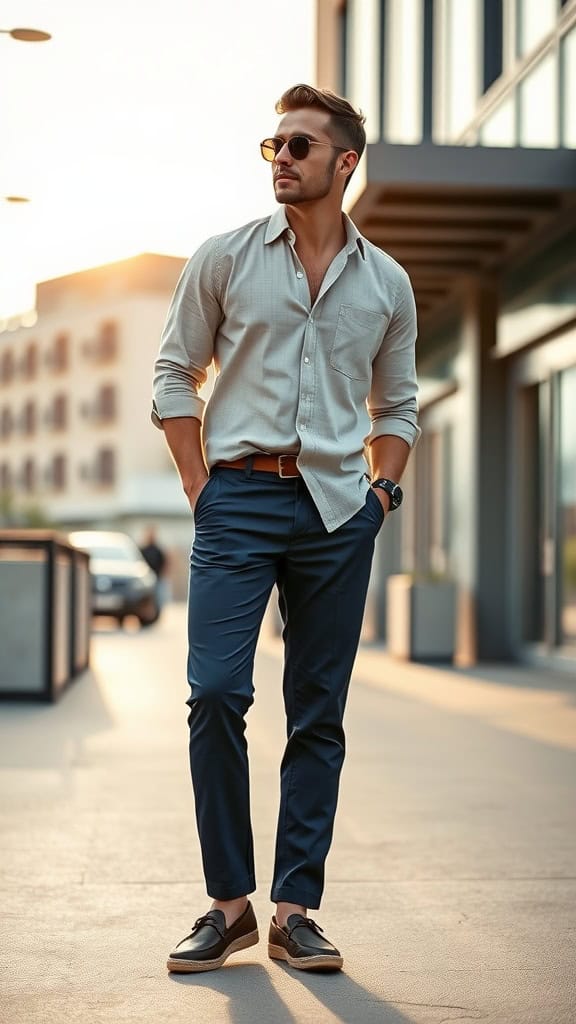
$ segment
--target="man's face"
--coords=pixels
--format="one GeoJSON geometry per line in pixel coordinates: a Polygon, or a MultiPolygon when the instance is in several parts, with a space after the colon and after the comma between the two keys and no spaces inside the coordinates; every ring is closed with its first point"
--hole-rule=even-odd
{"type": "Polygon", "coordinates": [[[302,160],[294,160],[285,144],[272,163],[273,183],[276,200],[280,203],[293,205],[321,199],[328,195],[333,188],[338,187],[335,174],[338,158],[342,156],[342,151],[330,147],[334,141],[329,134],[330,126],[330,116],[323,111],[309,108],[305,108],[286,113],[279,123],[275,136],[286,141],[297,135],[303,135],[322,145],[311,145],[308,155],[302,160]]]}

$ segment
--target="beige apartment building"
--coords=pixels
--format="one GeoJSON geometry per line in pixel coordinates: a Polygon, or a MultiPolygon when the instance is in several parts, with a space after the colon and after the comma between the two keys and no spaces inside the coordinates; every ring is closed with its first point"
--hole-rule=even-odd
{"type": "MultiPolygon", "coordinates": [[[[138,540],[146,523],[157,523],[161,541],[184,556],[191,543],[191,517],[162,434],[150,422],[152,369],[170,298],[185,261],[180,258],[146,254],[41,283],[38,288],[36,325],[0,333],[0,491],[16,509],[34,505],[55,525],[62,528],[99,527],[124,529],[138,540]]],[[[176,592],[182,589],[182,580],[176,579],[176,592]]]]}

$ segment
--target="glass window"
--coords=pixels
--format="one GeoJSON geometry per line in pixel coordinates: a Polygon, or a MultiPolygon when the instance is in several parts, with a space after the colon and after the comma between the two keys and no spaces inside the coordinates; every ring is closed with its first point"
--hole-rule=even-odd
{"type": "Polygon", "coordinates": [[[558,144],[558,101],[557,62],[554,54],[549,54],[536,67],[521,83],[519,88],[520,110],[520,144],[527,147],[555,148],[558,144]]]}
{"type": "Polygon", "coordinates": [[[548,32],[552,30],[555,24],[556,18],[557,0],[517,0],[517,51],[520,56],[524,56],[534,48],[548,32]]]}
{"type": "Polygon", "coordinates": [[[561,579],[561,638],[564,643],[576,646],[576,366],[560,374],[560,450],[559,454],[560,472],[560,507],[559,511],[561,579]]]}
{"type": "Polygon", "coordinates": [[[486,120],[481,127],[480,136],[481,144],[487,146],[502,147],[514,146],[516,141],[515,111],[516,107],[514,94],[499,106],[486,120]]]}
{"type": "Polygon", "coordinates": [[[450,565],[451,543],[453,539],[453,525],[451,521],[450,497],[452,492],[452,474],[453,448],[452,427],[448,425],[441,430],[435,431],[429,435],[429,493],[430,509],[429,538],[430,542],[428,564],[430,571],[435,574],[444,575],[449,571],[450,565]]]}
{"type": "Polygon", "coordinates": [[[60,490],[64,489],[66,485],[66,477],[67,473],[66,460],[65,456],[61,454],[58,454],[53,457],[52,464],[52,484],[55,489],[60,490]]]}
{"type": "Polygon", "coordinates": [[[348,97],[354,105],[361,108],[366,116],[367,142],[377,141],[380,137],[380,0],[349,0],[347,7],[347,67],[346,80],[348,97]]]}
{"type": "Polygon", "coordinates": [[[22,485],[24,490],[29,492],[34,490],[36,485],[36,475],[34,462],[30,457],[24,461],[22,472],[22,485]]]}
{"type": "Polygon", "coordinates": [[[101,386],[97,401],[98,417],[103,420],[111,420],[115,418],[116,412],[116,390],[114,385],[108,384],[101,386]]]}
{"type": "Polygon", "coordinates": [[[25,352],[22,367],[23,376],[27,379],[32,379],[36,376],[38,365],[38,354],[36,345],[32,342],[28,346],[25,352]]]}
{"type": "Polygon", "coordinates": [[[67,398],[63,395],[57,395],[54,399],[51,418],[54,429],[64,429],[67,424],[67,398]]]}
{"type": "Polygon", "coordinates": [[[48,364],[53,370],[58,371],[66,370],[68,366],[69,350],[69,336],[64,332],[57,335],[54,340],[52,352],[47,355],[48,364]]]}
{"type": "Polygon", "coordinates": [[[390,0],[386,6],[387,15],[385,36],[386,42],[385,67],[386,71],[385,96],[385,138],[390,142],[410,144],[420,142],[422,137],[422,75],[423,31],[422,8],[420,0],[390,0]]]}
{"type": "Polygon", "coordinates": [[[28,401],[24,407],[21,423],[22,432],[26,435],[32,435],[36,429],[36,409],[33,401],[28,401]]]}
{"type": "Polygon", "coordinates": [[[97,457],[97,478],[100,483],[105,484],[114,484],[116,475],[116,464],[115,453],[113,449],[105,448],[99,450],[97,457]]]}
{"type": "Polygon", "coordinates": [[[562,94],[563,102],[562,145],[571,148],[576,148],[576,28],[573,28],[563,41],[562,46],[562,94]]]}
{"type": "Polygon", "coordinates": [[[448,0],[447,11],[447,21],[446,104],[446,128],[447,140],[453,139],[464,130],[474,115],[480,91],[479,42],[480,14],[478,0],[448,0]]]}
{"type": "Polygon", "coordinates": [[[6,439],[10,437],[13,429],[13,418],[11,410],[7,407],[4,407],[0,415],[0,438],[6,439]]]}
{"type": "Polygon", "coordinates": [[[97,345],[97,353],[102,361],[112,359],[117,355],[118,341],[118,324],[114,321],[106,321],[101,327],[97,345]]]}
{"type": "Polygon", "coordinates": [[[14,374],[14,357],[12,352],[9,350],[4,352],[0,363],[0,382],[6,384],[10,383],[12,381],[14,374]]]}
{"type": "Polygon", "coordinates": [[[483,89],[485,93],[503,72],[503,45],[504,19],[503,0],[484,0],[483,19],[483,89]]]}

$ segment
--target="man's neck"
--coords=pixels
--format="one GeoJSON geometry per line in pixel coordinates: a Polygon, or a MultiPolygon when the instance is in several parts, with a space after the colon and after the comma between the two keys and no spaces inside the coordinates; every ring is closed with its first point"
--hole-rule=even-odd
{"type": "Polygon", "coordinates": [[[302,248],[311,253],[319,255],[329,250],[339,250],[345,245],[347,236],[342,211],[339,205],[322,200],[317,202],[303,203],[285,207],[287,219],[296,236],[298,248],[302,248]]]}

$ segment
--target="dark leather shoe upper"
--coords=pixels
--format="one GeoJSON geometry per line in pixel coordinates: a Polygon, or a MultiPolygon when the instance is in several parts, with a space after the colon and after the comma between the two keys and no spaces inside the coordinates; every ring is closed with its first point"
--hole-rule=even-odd
{"type": "Polygon", "coordinates": [[[271,922],[269,939],[270,943],[283,945],[293,958],[303,958],[322,955],[340,957],[339,951],[322,934],[323,930],[315,921],[300,914],[293,914],[288,917],[286,926],[280,929],[274,917],[271,922]]]}
{"type": "Polygon", "coordinates": [[[226,928],[225,914],[219,910],[212,910],[197,919],[192,928],[190,934],[181,941],[169,956],[174,959],[182,959],[194,961],[203,961],[215,959],[221,956],[235,939],[252,932],[257,928],[257,924],[251,902],[241,916],[232,924],[230,928],[226,928]]]}

